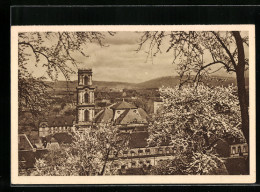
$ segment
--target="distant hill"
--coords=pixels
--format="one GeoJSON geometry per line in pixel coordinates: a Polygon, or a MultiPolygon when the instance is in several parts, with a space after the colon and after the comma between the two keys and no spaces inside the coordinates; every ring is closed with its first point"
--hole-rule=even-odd
{"type": "MultiPolygon", "coordinates": [[[[122,82],[118,82],[100,81],[93,81],[93,86],[100,88],[114,88],[121,89],[125,88],[127,89],[131,89],[135,87],[135,84],[133,83],[122,82]]],[[[65,82],[67,81],[58,81],[52,82],[48,81],[47,84],[57,91],[63,91],[67,90],[68,86],[71,91],[75,91],[77,86],[78,81],[65,82]]]]}
{"type": "MultiPolygon", "coordinates": [[[[158,88],[163,86],[168,87],[173,87],[179,84],[180,80],[178,76],[165,76],[167,77],[162,77],[154,79],[144,82],[136,84],[135,86],[139,88],[158,88]]],[[[236,79],[235,77],[227,77],[215,76],[211,76],[210,78],[205,81],[208,85],[215,86],[227,86],[232,84],[235,85],[237,84],[236,79]]],[[[246,87],[248,87],[249,81],[248,77],[247,79],[246,77],[246,87]]]]}
{"type": "Polygon", "coordinates": [[[162,77],[154,79],[140,83],[136,84],[136,87],[141,88],[159,88],[163,86],[168,87],[173,87],[179,84],[179,77],[175,76],[165,76],[167,77],[162,77]]]}
{"type": "MultiPolygon", "coordinates": [[[[93,85],[99,88],[105,88],[128,89],[140,89],[155,88],[159,88],[163,86],[168,87],[173,87],[179,84],[179,77],[177,76],[166,76],[139,83],[135,83],[119,82],[99,81],[93,81],[93,85]]],[[[208,84],[214,86],[222,86],[220,85],[226,86],[232,84],[236,85],[236,79],[233,77],[225,77],[213,76],[212,79],[208,80],[207,81],[208,84]]],[[[77,86],[77,81],[68,82],[64,81],[58,81],[54,82],[46,82],[57,91],[63,91],[67,90],[67,85],[68,83],[70,91],[75,91],[77,86]]],[[[248,78],[246,78],[246,86],[248,86],[248,78]]]]}

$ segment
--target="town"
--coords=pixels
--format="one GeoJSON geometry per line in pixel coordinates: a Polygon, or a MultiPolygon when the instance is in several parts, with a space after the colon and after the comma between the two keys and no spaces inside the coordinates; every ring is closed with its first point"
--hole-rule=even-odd
{"type": "MultiPolygon", "coordinates": [[[[110,151],[108,155],[108,161],[113,162],[113,167],[119,170],[119,174],[125,175],[140,174],[147,174],[152,167],[165,160],[174,159],[176,154],[184,149],[175,147],[168,140],[158,146],[156,145],[149,145],[147,141],[149,137],[148,131],[150,119],[158,113],[163,104],[163,102],[158,88],[132,88],[134,87],[125,88],[119,86],[102,86],[94,85],[92,78],[93,74],[92,69],[78,69],[78,81],[72,85],[65,84],[61,87],[57,87],[49,90],[50,93],[48,111],[45,116],[41,117],[35,121],[30,116],[30,112],[25,110],[20,113],[19,128],[19,173],[24,176],[28,170],[34,169],[36,159],[40,159],[51,150],[55,148],[59,148],[61,144],[69,144],[73,142],[73,134],[75,131],[82,133],[97,126],[102,125],[110,124],[122,134],[130,134],[129,143],[126,150],[110,151]]],[[[223,141],[221,140],[216,143],[215,149],[224,161],[229,174],[247,174],[247,168],[244,162],[248,155],[248,145],[235,140],[229,140],[223,141]]]]}

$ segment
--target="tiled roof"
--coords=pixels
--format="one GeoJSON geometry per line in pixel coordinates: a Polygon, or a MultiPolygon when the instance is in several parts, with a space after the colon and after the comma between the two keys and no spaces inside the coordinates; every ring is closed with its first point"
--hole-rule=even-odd
{"type": "Polygon", "coordinates": [[[44,149],[46,150],[36,150],[36,152],[35,152],[31,150],[22,151],[18,151],[18,156],[19,162],[23,162],[21,166],[21,167],[26,169],[29,168],[33,168],[35,163],[36,159],[43,158],[44,154],[48,153],[48,150],[44,149]]]}
{"type": "Polygon", "coordinates": [[[139,111],[143,114],[142,115],[140,114],[138,109],[128,109],[124,111],[116,120],[116,124],[123,124],[140,123],[147,123],[146,117],[145,116],[145,112],[141,110],[139,111]]]}
{"type": "Polygon", "coordinates": [[[106,123],[111,121],[113,117],[113,113],[112,109],[106,108],[102,111],[96,116],[95,121],[97,123],[106,123]]]}
{"type": "Polygon", "coordinates": [[[54,116],[47,118],[48,126],[51,127],[67,126],[73,126],[73,122],[75,119],[75,117],[73,116],[54,116]]]}
{"type": "Polygon", "coordinates": [[[116,110],[125,109],[136,109],[137,107],[127,102],[123,101],[121,102],[120,102],[111,107],[111,108],[116,110]]]}
{"type": "Polygon", "coordinates": [[[148,118],[148,114],[141,108],[138,108],[138,111],[142,118],[144,119],[148,118]]]}
{"type": "Polygon", "coordinates": [[[132,148],[142,148],[147,147],[148,143],[147,142],[148,136],[148,132],[135,132],[131,133],[131,135],[129,143],[129,147],[132,148]]]}
{"type": "Polygon", "coordinates": [[[18,141],[19,150],[32,150],[33,148],[32,144],[31,143],[25,134],[19,134],[19,143],[18,141]]]}

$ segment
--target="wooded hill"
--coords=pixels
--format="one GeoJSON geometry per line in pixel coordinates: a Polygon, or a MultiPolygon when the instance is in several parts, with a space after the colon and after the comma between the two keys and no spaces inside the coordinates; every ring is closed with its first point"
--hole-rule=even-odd
{"type": "MultiPolygon", "coordinates": [[[[124,89],[141,89],[158,88],[163,87],[161,86],[168,87],[173,87],[179,84],[179,77],[177,76],[166,76],[139,83],[115,82],[103,81],[93,81],[93,85],[96,87],[101,88],[124,89]]],[[[207,79],[207,84],[211,85],[212,86],[227,86],[231,84],[237,85],[236,84],[236,79],[233,77],[224,77],[214,76],[209,79],[207,79]]],[[[69,87],[70,91],[76,91],[77,83],[77,81],[65,82],[67,81],[62,81],[50,82],[46,82],[57,91],[65,91],[69,87]]],[[[248,83],[249,79],[247,77],[246,79],[246,85],[248,88],[248,83]]]]}

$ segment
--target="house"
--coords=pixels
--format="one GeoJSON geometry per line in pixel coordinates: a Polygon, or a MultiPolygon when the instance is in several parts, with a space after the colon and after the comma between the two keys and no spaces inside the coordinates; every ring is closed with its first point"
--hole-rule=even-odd
{"type": "Polygon", "coordinates": [[[75,117],[71,115],[69,116],[65,116],[65,115],[63,116],[53,116],[49,117],[45,120],[42,120],[39,125],[39,137],[44,137],[52,134],[59,133],[67,133],[71,132],[75,130],[75,117]]]}
{"type": "Polygon", "coordinates": [[[47,150],[45,149],[37,149],[37,147],[36,146],[31,144],[30,140],[28,138],[25,134],[19,134],[18,137],[18,154],[19,170],[24,171],[27,169],[33,168],[36,161],[36,159],[38,159],[42,157],[43,155],[47,153],[47,150]]]}
{"type": "Polygon", "coordinates": [[[147,120],[148,116],[145,111],[141,108],[138,108],[132,104],[129,103],[123,100],[123,101],[114,104],[108,107],[107,107],[98,113],[95,117],[95,123],[111,123],[114,125],[116,125],[119,130],[124,132],[131,131],[145,131],[148,125],[148,121],[147,120]]]}

